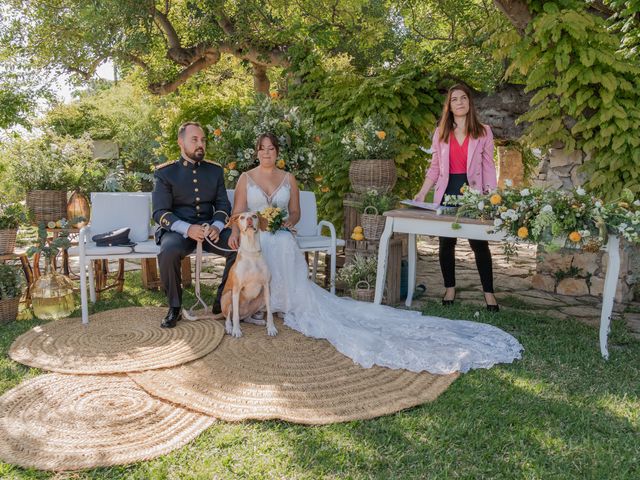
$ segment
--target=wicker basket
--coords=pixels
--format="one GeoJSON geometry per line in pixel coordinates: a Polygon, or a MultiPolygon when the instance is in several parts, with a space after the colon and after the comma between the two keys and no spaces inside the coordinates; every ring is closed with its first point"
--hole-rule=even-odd
{"type": "Polygon", "coordinates": [[[391,191],[396,183],[397,177],[396,168],[394,160],[388,159],[386,160],[355,160],[351,162],[349,172],[349,177],[353,191],[357,193],[364,193],[370,190],[375,190],[379,193],[387,193],[391,191]]]}
{"type": "Polygon", "coordinates": [[[0,232],[0,255],[9,254],[13,253],[16,245],[17,229],[2,229],[0,232]]]}
{"type": "Polygon", "coordinates": [[[359,301],[370,302],[374,300],[375,295],[375,291],[367,281],[361,281],[357,283],[355,288],[351,292],[352,298],[359,301]]]}
{"type": "Polygon", "coordinates": [[[4,324],[16,320],[17,316],[20,299],[21,298],[17,297],[8,299],[0,300],[0,324],[4,324]]]}
{"type": "Polygon", "coordinates": [[[364,212],[361,216],[361,227],[362,225],[365,239],[370,240],[379,240],[384,230],[386,219],[383,215],[379,215],[377,209],[371,206],[364,208],[364,212]],[[376,213],[366,213],[371,209],[376,213]]]}
{"type": "Polygon", "coordinates": [[[44,221],[46,223],[59,220],[66,217],[67,211],[67,192],[54,190],[34,190],[27,193],[26,202],[27,206],[31,212],[33,221],[37,224],[44,221]]]}

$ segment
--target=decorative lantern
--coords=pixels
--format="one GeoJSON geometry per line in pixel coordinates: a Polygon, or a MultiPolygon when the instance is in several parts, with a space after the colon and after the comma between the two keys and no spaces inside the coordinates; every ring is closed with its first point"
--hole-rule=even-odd
{"type": "Polygon", "coordinates": [[[77,191],[75,191],[70,198],[67,205],[67,219],[70,221],[75,218],[81,217],[86,220],[78,222],[71,224],[75,228],[80,228],[87,224],[90,217],[90,206],[87,197],[83,194],[77,191]]]}

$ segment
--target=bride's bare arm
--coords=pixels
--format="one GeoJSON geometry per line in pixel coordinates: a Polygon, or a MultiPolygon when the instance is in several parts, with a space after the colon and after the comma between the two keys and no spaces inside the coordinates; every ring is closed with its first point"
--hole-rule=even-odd
{"type": "Polygon", "coordinates": [[[286,222],[285,222],[284,226],[288,228],[293,227],[297,224],[300,219],[300,195],[298,186],[294,176],[290,173],[290,184],[291,188],[290,193],[290,198],[288,208],[288,213],[289,215],[286,222]]]}
{"type": "MultiPolygon", "coordinates": [[[[246,175],[242,174],[239,178],[234,193],[234,198],[232,214],[233,215],[247,211],[247,182],[246,175]]],[[[233,223],[232,228],[232,232],[228,242],[230,248],[235,249],[239,248],[239,229],[237,225],[233,223]]]]}

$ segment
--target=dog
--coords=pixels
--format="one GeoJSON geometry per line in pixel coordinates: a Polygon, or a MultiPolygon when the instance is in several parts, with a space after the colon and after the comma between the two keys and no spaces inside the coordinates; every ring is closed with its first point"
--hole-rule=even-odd
{"type": "Polygon", "coordinates": [[[234,215],[229,220],[228,227],[236,223],[240,231],[240,243],[236,260],[230,270],[227,282],[223,291],[221,302],[222,313],[226,319],[225,324],[226,333],[236,337],[241,337],[240,320],[248,318],[266,308],[266,320],[267,332],[269,336],[275,336],[278,332],[274,324],[269,298],[270,294],[269,284],[271,277],[268,267],[261,253],[260,238],[259,230],[266,231],[266,220],[254,212],[246,212],[234,215]]]}

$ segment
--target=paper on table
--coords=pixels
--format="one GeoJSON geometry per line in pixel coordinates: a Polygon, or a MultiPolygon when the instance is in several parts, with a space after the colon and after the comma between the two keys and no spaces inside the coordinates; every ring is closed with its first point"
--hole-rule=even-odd
{"type": "Polygon", "coordinates": [[[428,210],[437,211],[440,209],[440,205],[433,203],[419,202],[414,200],[406,199],[408,200],[403,200],[399,202],[402,204],[428,210]]]}

